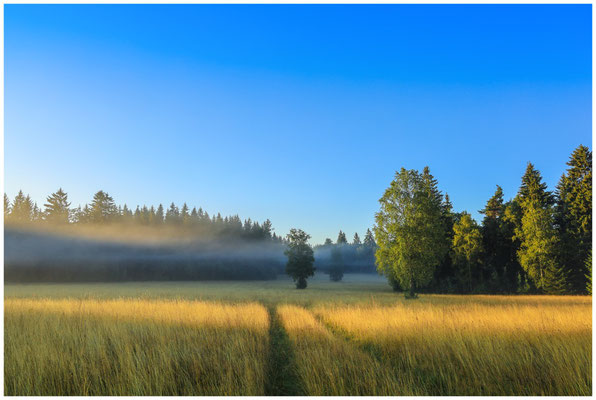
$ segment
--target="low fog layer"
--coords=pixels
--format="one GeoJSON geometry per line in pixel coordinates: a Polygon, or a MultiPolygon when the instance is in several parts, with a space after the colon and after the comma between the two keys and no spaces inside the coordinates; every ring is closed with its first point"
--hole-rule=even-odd
{"type": "Polygon", "coordinates": [[[155,242],[148,244],[120,243],[116,241],[98,240],[24,230],[5,228],[5,280],[10,281],[78,281],[150,280],[223,279],[273,279],[284,270],[285,257],[283,253],[284,247],[281,243],[213,240],[202,240],[184,241],[176,244],[171,241],[155,242]]]}

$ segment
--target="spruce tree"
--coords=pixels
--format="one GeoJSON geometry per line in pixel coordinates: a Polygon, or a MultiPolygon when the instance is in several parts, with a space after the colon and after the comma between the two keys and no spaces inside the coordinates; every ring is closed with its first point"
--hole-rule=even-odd
{"type": "Polygon", "coordinates": [[[164,221],[164,209],[162,204],[160,203],[157,209],[155,217],[155,222],[158,224],[162,224],[164,221]]]}
{"type": "Polygon", "coordinates": [[[471,293],[475,285],[482,282],[481,262],[482,246],[482,235],[478,226],[469,213],[463,213],[459,221],[454,224],[453,249],[454,263],[458,268],[459,274],[464,289],[471,293]]]}
{"type": "Polygon", "coordinates": [[[358,233],[355,233],[353,238],[352,245],[356,246],[360,246],[361,245],[361,241],[359,236],[358,233]]]}
{"type": "Polygon", "coordinates": [[[376,244],[372,231],[369,229],[367,229],[363,243],[366,248],[374,251],[375,247],[376,249],[376,244]]]}
{"type": "Polygon", "coordinates": [[[10,220],[19,223],[26,223],[31,222],[33,214],[33,210],[34,206],[29,196],[25,196],[21,189],[13,201],[12,208],[10,216],[10,220]]]}
{"type": "Polygon", "coordinates": [[[169,208],[166,213],[165,218],[165,222],[169,224],[176,224],[178,223],[180,219],[180,215],[178,207],[172,202],[169,208]]]}
{"type": "Polygon", "coordinates": [[[555,224],[559,238],[558,255],[558,261],[563,266],[568,277],[571,291],[575,293],[585,293],[586,284],[585,261],[591,248],[592,238],[592,153],[586,146],[580,145],[572,154],[567,164],[569,168],[559,181],[556,191],[555,224]]]}
{"type": "Polygon", "coordinates": [[[46,201],[48,201],[44,204],[45,210],[45,218],[48,222],[55,223],[64,224],[69,222],[70,212],[70,205],[67,194],[59,187],[59,190],[47,197],[46,201]]]}
{"type": "Polygon", "coordinates": [[[337,244],[348,244],[346,236],[344,232],[340,230],[338,236],[336,243],[337,244]]]}
{"type": "Polygon", "coordinates": [[[180,214],[181,222],[187,225],[190,219],[189,208],[186,203],[184,203],[180,211],[180,214]]]}
{"type": "Polygon", "coordinates": [[[521,222],[516,228],[515,233],[520,242],[518,253],[519,262],[535,287],[539,290],[544,291],[558,284],[549,280],[559,277],[555,258],[556,254],[557,238],[554,228],[552,211],[553,197],[551,193],[547,191],[546,184],[542,182],[541,174],[529,163],[523,178],[518,197],[521,210],[521,222]]]}
{"type": "Polygon", "coordinates": [[[503,199],[503,190],[498,184],[494,194],[487,202],[485,208],[479,211],[484,217],[481,230],[484,253],[484,279],[491,279],[491,283],[502,288],[507,285],[505,277],[505,268],[507,264],[509,255],[511,238],[507,238],[504,229],[504,223],[505,205],[503,199]]]}
{"type": "Polygon", "coordinates": [[[7,220],[9,215],[11,211],[11,204],[9,199],[5,192],[4,195],[4,217],[5,221],[7,220]]]}
{"type": "Polygon", "coordinates": [[[98,223],[103,223],[113,221],[118,214],[118,210],[112,197],[107,193],[101,190],[94,194],[94,196],[91,204],[89,208],[89,218],[91,222],[98,223]]]}

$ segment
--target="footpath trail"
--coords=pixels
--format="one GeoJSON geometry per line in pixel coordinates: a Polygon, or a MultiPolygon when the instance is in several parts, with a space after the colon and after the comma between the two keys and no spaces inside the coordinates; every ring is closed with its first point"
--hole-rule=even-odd
{"type": "Polygon", "coordinates": [[[275,305],[270,305],[268,308],[270,319],[269,342],[269,350],[267,372],[267,379],[265,385],[265,395],[270,396],[296,396],[305,395],[300,377],[297,372],[294,351],[293,347],[287,334],[281,323],[277,314],[275,305]]]}

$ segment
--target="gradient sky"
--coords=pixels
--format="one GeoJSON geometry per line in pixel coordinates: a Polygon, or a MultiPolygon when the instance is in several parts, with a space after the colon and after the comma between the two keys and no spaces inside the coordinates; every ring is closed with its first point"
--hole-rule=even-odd
{"type": "Polygon", "coordinates": [[[12,199],[21,188],[41,205],[47,195],[62,186],[75,206],[89,203],[94,192],[103,188],[120,204],[183,204],[259,220],[270,218],[277,234],[286,234],[291,227],[303,228],[318,243],[344,229],[350,240],[356,230],[361,236],[373,224],[378,201],[397,169],[429,166],[443,192],[448,192],[457,211],[468,210],[476,217],[499,183],[508,199],[516,194],[527,162],[532,161],[553,190],[573,149],[582,143],[592,148],[591,5],[351,5],[258,5],[5,5],[5,191],[12,199]]]}

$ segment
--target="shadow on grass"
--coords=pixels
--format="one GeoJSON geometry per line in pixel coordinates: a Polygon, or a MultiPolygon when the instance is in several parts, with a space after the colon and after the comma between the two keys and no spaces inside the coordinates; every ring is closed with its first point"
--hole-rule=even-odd
{"type": "Polygon", "coordinates": [[[280,321],[274,306],[269,306],[268,309],[270,316],[270,329],[269,333],[270,337],[267,376],[267,380],[265,386],[265,394],[268,396],[296,396],[305,395],[302,382],[296,368],[294,350],[289,338],[280,321]]]}

